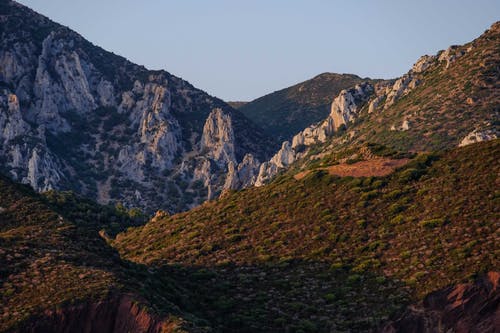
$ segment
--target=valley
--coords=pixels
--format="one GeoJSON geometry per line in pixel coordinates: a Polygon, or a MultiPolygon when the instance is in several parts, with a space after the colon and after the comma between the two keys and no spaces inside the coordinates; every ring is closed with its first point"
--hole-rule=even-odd
{"type": "Polygon", "coordinates": [[[81,35],[12,0],[0,0],[0,289],[0,332],[145,332],[281,332],[292,333],[325,332],[497,332],[500,318],[500,176],[500,21],[472,41],[420,57],[407,73],[391,80],[366,78],[351,74],[326,73],[247,102],[226,102],[163,70],[150,70],[92,44],[81,35]]]}

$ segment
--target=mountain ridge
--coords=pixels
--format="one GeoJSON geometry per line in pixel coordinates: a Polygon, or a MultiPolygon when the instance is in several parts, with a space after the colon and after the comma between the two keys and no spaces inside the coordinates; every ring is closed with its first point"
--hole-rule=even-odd
{"type": "Polygon", "coordinates": [[[281,141],[290,140],[292,136],[306,127],[325,118],[328,114],[329,107],[333,98],[343,89],[352,87],[364,81],[371,81],[367,78],[363,79],[356,75],[352,74],[325,73],[317,75],[310,79],[276,91],[265,95],[254,100],[246,103],[238,108],[243,113],[263,128],[266,132],[277,136],[281,141]]]}
{"type": "Polygon", "coordinates": [[[0,121],[2,136],[2,159],[0,164],[2,171],[40,191],[51,189],[72,190],[105,203],[122,202],[129,207],[138,206],[152,212],[160,208],[171,211],[185,210],[219,194],[223,188],[228,164],[241,162],[248,153],[247,159],[265,159],[275,147],[275,142],[243,115],[222,101],[194,88],[191,84],[164,71],[150,71],[127,60],[95,46],[76,33],[14,2],[4,0],[0,8],[2,41],[0,52],[1,82],[0,106],[2,110],[0,121]],[[233,141],[227,144],[234,150],[221,160],[213,160],[209,151],[221,149],[218,143],[200,148],[200,138],[212,134],[202,132],[212,112],[220,112],[229,115],[233,141]]]}
{"type": "Polygon", "coordinates": [[[452,46],[431,56],[427,55],[421,56],[406,74],[392,81],[362,82],[353,87],[341,91],[333,100],[330,106],[330,113],[325,119],[309,126],[293,136],[291,140],[285,141],[273,157],[258,166],[257,176],[249,183],[242,182],[233,189],[255,185],[261,186],[292,166],[305,167],[311,163],[319,162],[327,156],[339,154],[343,151],[354,150],[366,144],[379,144],[401,152],[435,151],[497,138],[500,134],[500,126],[498,122],[500,115],[500,88],[498,84],[499,73],[497,64],[500,60],[497,50],[500,38],[500,22],[496,22],[476,40],[461,46],[452,46]]]}
{"type": "Polygon", "coordinates": [[[284,127],[271,137],[243,113],[165,71],[150,71],[91,44],[81,36],[12,1],[0,0],[0,279],[0,332],[278,332],[301,333],[324,332],[380,332],[495,331],[499,316],[499,245],[500,105],[500,21],[472,42],[420,57],[407,73],[394,80],[371,80],[343,74],[325,74],[267,96],[252,117],[273,125],[285,114],[284,127]]]}

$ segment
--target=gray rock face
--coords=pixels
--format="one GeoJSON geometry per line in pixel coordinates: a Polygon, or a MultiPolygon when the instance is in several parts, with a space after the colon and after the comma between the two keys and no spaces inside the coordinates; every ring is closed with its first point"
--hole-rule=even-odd
{"type": "Polygon", "coordinates": [[[453,62],[465,54],[465,52],[461,50],[458,46],[450,46],[449,48],[439,53],[438,61],[442,62],[442,61],[446,62],[446,69],[448,69],[453,62]]]}
{"type": "Polygon", "coordinates": [[[365,83],[354,86],[354,88],[342,91],[333,101],[331,108],[330,118],[333,119],[333,129],[337,130],[341,125],[345,125],[354,120],[357,116],[360,106],[366,102],[367,98],[370,97],[374,90],[373,86],[369,83],[365,83]]]}
{"type": "Polygon", "coordinates": [[[413,64],[412,71],[414,73],[419,73],[423,72],[429,68],[435,61],[437,57],[438,56],[433,56],[425,55],[421,57],[420,57],[414,65],[413,64]]]}
{"type": "Polygon", "coordinates": [[[235,154],[235,141],[231,118],[229,114],[223,112],[222,109],[217,108],[212,111],[206,121],[204,126],[200,144],[202,150],[207,150],[207,155],[215,161],[219,163],[228,165],[230,162],[233,167],[236,161],[235,154]]]}
{"type": "Polygon", "coordinates": [[[261,164],[259,168],[259,172],[254,184],[256,186],[261,186],[269,182],[272,178],[285,169],[297,160],[305,156],[310,146],[319,143],[323,143],[337,131],[342,126],[347,126],[358,117],[362,106],[366,104],[374,92],[374,86],[366,82],[346,90],[342,90],[338,96],[333,99],[330,115],[323,121],[318,124],[311,126],[294,136],[291,144],[287,141],[283,142],[281,149],[268,161],[261,164]]]}
{"type": "Polygon", "coordinates": [[[458,146],[461,147],[469,145],[475,143],[485,141],[493,140],[497,138],[498,138],[498,133],[491,129],[479,130],[476,129],[471,132],[462,139],[458,146]]]}
{"type": "Polygon", "coordinates": [[[0,74],[0,171],[41,191],[50,189],[71,190],[105,203],[121,202],[128,206],[140,206],[151,212],[160,209],[175,211],[183,210],[215,197],[225,188],[234,188],[253,181],[256,177],[253,172],[258,159],[269,157],[274,143],[238,112],[223,102],[193,87],[188,83],[163,71],[149,71],[126,60],[92,45],[77,34],[18,4],[9,1],[1,7],[0,74]]]}

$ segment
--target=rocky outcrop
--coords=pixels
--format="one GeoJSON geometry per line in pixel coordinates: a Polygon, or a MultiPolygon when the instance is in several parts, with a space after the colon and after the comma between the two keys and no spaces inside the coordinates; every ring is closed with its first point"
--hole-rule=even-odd
{"type": "Polygon", "coordinates": [[[458,146],[461,147],[469,145],[474,143],[496,139],[498,136],[496,132],[494,130],[490,129],[485,129],[487,130],[474,130],[462,139],[458,146]]]}
{"type": "Polygon", "coordinates": [[[235,190],[251,186],[255,184],[259,175],[259,170],[261,166],[260,162],[251,154],[246,154],[242,162],[237,165],[233,163],[229,163],[228,167],[228,171],[225,182],[224,186],[224,190],[235,190]]]}
{"type": "Polygon", "coordinates": [[[425,71],[431,67],[434,63],[437,57],[433,55],[429,56],[430,55],[425,55],[421,57],[417,60],[417,61],[412,67],[412,73],[420,73],[425,71]]]}
{"type": "Polygon", "coordinates": [[[281,149],[269,160],[260,165],[258,175],[254,184],[256,186],[261,186],[267,183],[277,174],[288,167],[298,159],[305,156],[309,147],[315,144],[326,142],[331,136],[343,126],[347,126],[358,117],[361,109],[366,103],[374,92],[374,88],[372,84],[368,82],[364,82],[350,89],[342,90],[339,95],[334,98],[331,105],[331,111],[328,117],[323,121],[318,124],[310,126],[294,136],[291,144],[287,141],[283,142],[281,149]]]}
{"type": "Polygon", "coordinates": [[[368,113],[373,113],[375,110],[381,103],[385,98],[385,96],[381,95],[383,96],[378,96],[371,100],[371,101],[369,105],[368,113]]]}
{"type": "Polygon", "coordinates": [[[463,332],[494,333],[500,325],[500,294],[499,290],[500,272],[491,272],[473,283],[459,284],[429,294],[418,306],[410,306],[400,318],[382,328],[379,332],[388,333],[398,332],[413,333],[463,332]]]}
{"type": "Polygon", "coordinates": [[[384,109],[388,109],[390,107],[398,100],[403,96],[407,94],[417,86],[421,82],[413,75],[411,71],[410,73],[404,75],[400,78],[396,80],[396,81],[392,87],[387,88],[385,95],[386,100],[384,105],[384,109]]]}
{"type": "Polygon", "coordinates": [[[333,99],[331,106],[331,111],[328,117],[318,125],[313,125],[305,129],[293,137],[292,142],[292,147],[294,148],[313,145],[312,144],[325,142],[336,131],[342,126],[346,126],[358,117],[361,108],[374,92],[374,88],[372,84],[365,82],[350,89],[342,90],[338,96],[333,99]]]}
{"type": "Polygon", "coordinates": [[[357,85],[353,89],[344,90],[336,97],[332,103],[331,108],[330,117],[333,121],[333,130],[337,130],[341,125],[345,125],[354,120],[357,116],[361,105],[363,105],[374,91],[373,86],[369,83],[364,83],[357,85]]]}
{"type": "Polygon", "coordinates": [[[202,151],[206,151],[208,157],[212,158],[215,162],[226,164],[230,163],[234,164],[236,162],[235,153],[235,140],[231,117],[228,113],[224,113],[222,109],[216,108],[209,115],[205,123],[200,143],[200,147],[202,151]]]}
{"type": "Polygon", "coordinates": [[[447,49],[439,53],[438,61],[442,62],[446,62],[446,67],[444,68],[448,69],[453,62],[465,54],[466,52],[460,48],[459,47],[459,46],[455,45],[451,46],[447,49]]]}
{"type": "Polygon", "coordinates": [[[90,302],[82,305],[65,307],[54,311],[46,311],[43,315],[29,321],[19,332],[30,332],[35,333],[48,332],[59,333],[68,332],[77,333],[81,332],[90,333],[106,332],[161,333],[174,332],[180,329],[181,324],[178,319],[176,321],[153,314],[146,310],[145,306],[136,301],[130,296],[125,295],[121,296],[114,296],[102,301],[96,302],[90,302]]]}
{"type": "Polygon", "coordinates": [[[259,172],[254,185],[256,186],[260,186],[264,185],[276,175],[280,171],[286,168],[293,163],[296,159],[296,155],[295,151],[287,140],[282,145],[281,149],[268,161],[260,165],[259,172]]]}
{"type": "Polygon", "coordinates": [[[229,189],[237,183],[225,180],[231,164],[236,172],[241,168],[243,183],[251,182],[254,177],[247,170],[251,160],[243,161],[246,154],[266,160],[274,148],[274,143],[242,115],[223,102],[195,88],[185,81],[164,71],[150,71],[93,45],[74,32],[51,21],[12,1],[8,1],[0,7],[0,133],[0,169],[15,179],[29,184],[39,192],[49,189],[72,190],[105,203],[121,202],[129,207],[139,206],[151,213],[161,208],[172,212],[190,208],[218,195],[227,183],[229,189]]]}

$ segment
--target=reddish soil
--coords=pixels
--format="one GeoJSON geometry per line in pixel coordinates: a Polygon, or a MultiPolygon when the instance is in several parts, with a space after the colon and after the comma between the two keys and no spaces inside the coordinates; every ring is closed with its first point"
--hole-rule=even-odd
{"type": "Polygon", "coordinates": [[[382,328],[380,333],[395,333],[399,332],[412,333],[433,333],[444,332],[467,333],[494,333],[499,332],[500,324],[500,293],[498,288],[500,277],[500,272],[490,272],[485,276],[481,277],[473,283],[466,283],[448,287],[430,294],[425,298],[421,304],[409,306],[405,313],[398,319],[382,328]]]}
{"type": "MultiPolygon", "coordinates": [[[[395,169],[404,165],[410,160],[408,159],[394,159],[379,158],[371,160],[362,161],[351,164],[340,164],[322,168],[318,170],[328,170],[329,174],[343,177],[348,176],[357,177],[380,176],[385,176],[393,172],[395,169]]],[[[299,173],[294,176],[295,180],[300,180],[310,173],[310,169],[299,173]]]]}
{"type": "Polygon", "coordinates": [[[176,331],[176,326],[173,322],[169,322],[168,318],[162,318],[149,312],[129,295],[118,295],[99,302],[82,304],[77,306],[71,306],[59,309],[55,311],[46,311],[42,316],[35,318],[24,327],[16,332],[44,333],[46,332],[61,333],[97,333],[101,332],[118,333],[124,332],[143,333],[166,333],[176,331]]]}

